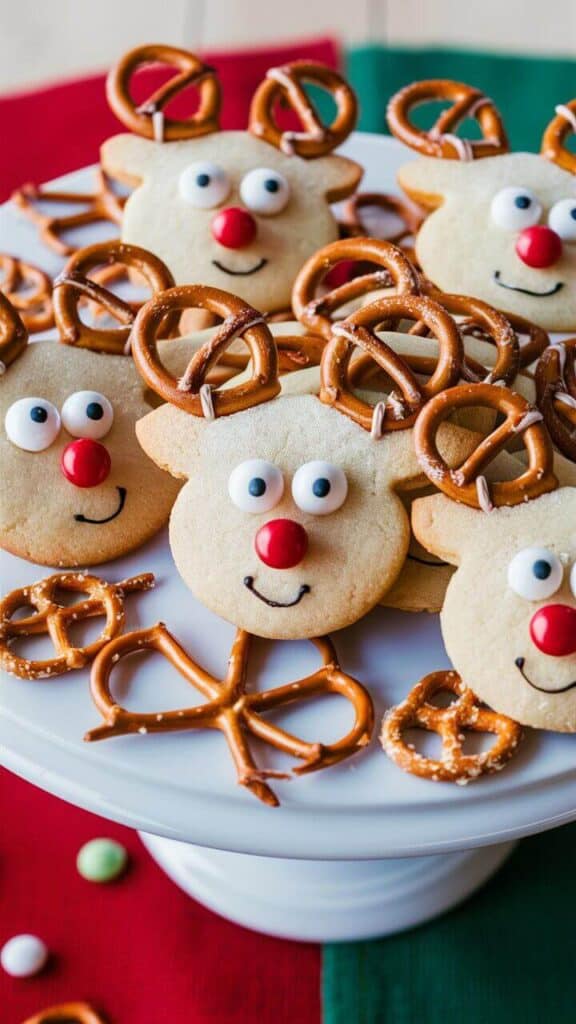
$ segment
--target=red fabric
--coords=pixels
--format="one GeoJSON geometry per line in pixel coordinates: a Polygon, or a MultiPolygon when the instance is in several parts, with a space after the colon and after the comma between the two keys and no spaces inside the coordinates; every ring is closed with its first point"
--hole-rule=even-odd
{"type": "MultiPolygon", "coordinates": [[[[74,169],[97,161],[99,146],[103,140],[123,128],[107,106],[104,89],[105,75],[99,74],[76,80],[50,85],[40,90],[0,98],[0,120],[4,142],[0,166],[0,201],[8,197],[15,188],[28,181],[39,183],[74,169]]],[[[242,128],[246,126],[250,100],[256,87],[263,78],[268,68],[298,58],[320,61],[331,66],[338,64],[336,47],[332,41],[326,39],[270,49],[239,53],[207,54],[205,60],[217,68],[223,91],[223,110],[221,122],[223,128],[242,128]]]]}
{"type": "Polygon", "coordinates": [[[0,771],[0,946],[15,933],[30,932],[41,936],[55,955],[48,969],[33,979],[11,979],[0,968],[0,1019],[3,1024],[21,1024],[33,1013],[52,1004],[86,999],[105,1014],[111,1024],[320,1024],[320,956],[318,947],[271,939],[232,925],[192,901],[167,879],[148,856],[135,833],[78,810],[5,773],[0,771]],[[116,838],[128,848],[132,857],[130,872],[113,884],[99,885],[83,880],[75,870],[76,852],[85,841],[98,836],[116,838]]]}

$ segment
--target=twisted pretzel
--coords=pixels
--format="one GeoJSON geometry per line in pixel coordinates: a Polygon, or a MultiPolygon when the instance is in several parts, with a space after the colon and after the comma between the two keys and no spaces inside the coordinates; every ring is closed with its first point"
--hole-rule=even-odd
{"type": "Polygon", "coordinates": [[[16,257],[0,252],[0,289],[18,311],[25,326],[29,333],[35,333],[49,329],[54,326],[54,320],[52,302],[52,282],[48,274],[36,266],[16,257]]]}
{"type": "Polygon", "coordinates": [[[237,297],[219,289],[198,285],[190,285],[172,288],[150,300],[138,313],[131,335],[132,352],[137,368],[148,386],[164,400],[193,415],[212,418],[237,412],[269,400],[279,393],[277,350],[270,330],[261,314],[237,297]],[[157,349],[158,330],[168,312],[197,307],[205,309],[223,318],[223,324],[193,356],[182,377],[178,381],[162,366],[157,349]],[[249,349],[252,365],[252,377],[238,385],[221,391],[213,390],[206,382],[207,376],[235,339],[243,337],[249,349]]]}
{"type": "Polygon", "coordinates": [[[11,363],[18,358],[28,343],[28,332],[20,316],[8,298],[0,290],[0,377],[4,374],[11,363]]]}
{"type": "Polygon", "coordinates": [[[389,430],[404,429],[413,425],[419,411],[427,400],[460,379],[463,357],[462,342],[455,322],[443,308],[428,298],[414,295],[400,295],[378,300],[358,310],[347,319],[333,327],[332,338],[326,347],[322,360],[320,400],[338,409],[376,437],[389,430]],[[424,321],[438,342],[439,350],[437,364],[429,380],[423,384],[419,384],[407,362],[394,352],[385,341],[374,333],[377,326],[393,322],[402,316],[424,321]],[[373,407],[351,392],[350,365],[355,346],[360,347],[392,380],[400,388],[401,398],[392,392],[386,403],[373,407]]]}
{"type": "Polygon", "coordinates": [[[427,156],[449,159],[471,160],[498,155],[509,151],[508,139],[499,113],[493,102],[480,91],[464,83],[441,79],[415,82],[403,88],[390,99],[387,112],[387,123],[392,134],[412,149],[427,156]],[[409,118],[412,109],[425,102],[451,101],[453,105],[442,111],[429,132],[416,128],[409,118]],[[474,118],[481,128],[482,140],[465,140],[454,133],[467,118],[474,118]]]}
{"type": "Polygon", "coordinates": [[[576,99],[572,99],[569,103],[556,105],[555,116],[548,125],[543,136],[541,146],[541,155],[572,174],[576,174],[576,155],[567,148],[565,144],[568,137],[572,134],[576,134],[576,99]]]}
{"type": "Polygon", "coordinates": [[[535,370],[536,400],[551,438],[562,454],[571,460],[576,462],[576,338],[550,345],[542,354],[535,370]]]}
{"type": "Polygon", "coordinates": [[[365,237],[369,235],[374,236],[374,231],[368,231],[362,216],[362,211],[367,208],[378,209],[392,215],[402,222],[400,229],[386,236],[383,240],[399,245],[406,240],[416,235],[426,215],[412,204],[395,195],[375,192],[357,193],[348,199],[344,207],[343,218],[343,224],[348,234],[354,237],[365,237]]]}
{"type": "Polygon", "coordinates": [[[416,422],[414,437],[417,456],[423,471],[433,484],[452,499],[487,512],[495,507],[516,505],[553,490],[558,486],[553,470],[553,450],[540,413],[532,408],[524,398],[507,388],[492,384],[480,383],[476,384],[463,384],[436,395],[422,411],[416,422]],[[441,423],[457,409],[477,406],[492,408],[505,417],[489,436],[481,440],[475,450],[459,468],[450,468],[440,455],[436,443],[436,434],[441,423]],[[528,456],[528,468],[514,480],[491,483],[489,488],[482,471],[511,440],[521,434],[528,456]]]}
{"type": "MultiPolygon", "coordinates": [[[[522,317],[507,311],[497,310],[497,312],[503,315],[515,332],[518,343],[518,371],[530,366],[535,362],[551,342],[548,333],[538,325],[522,317]]],[[[462,335],[469,335],[490,343],[494,343],[494,338],[478,321],[471,317],[459,322],[459,328],[462,335]]],[[[429,294],[435,294],[432,290],[429,294]]]]}
{"type": "Polygon", "coordinates": [[[416,684],[404,701],[387,712],[382,725],[381,740],[385,753],[404,771],[433,781],[452,782],[464,785],[482,775],[500,771],[515,753],[522,736],[522,729],[518,723],[481,705],[472,691],[454,671],[442,670],[428,675],[416,684]],[[419,753],[404,738],[404,733],[414,727],[439,734],[442,744],[441,759],[433,759],[419,753]],[[475,754],[463,754],[464,732],[492,733],[497,738],[489,750],[475,754]],[[453,694],[456,698],[447,708],[437,707],[429,701],[442,691],[453,694]]]}
{"type": "Polygon", "coordinates": [[[335,71],[319,63],[296,61],[281,67],[270,69],[254,95],[249,116],[249,131],[290,156],[295,154],[306,159],[316,158],[330,153],[345,140],[354,128],[358,111],[355,93],[344,79],[335,71]],[[321,87],[331,94],[337,108],[336,116],[329,126],[323,125],[303,87],[303,83],[311,83],[321,87]],[[283,131],[277,126],[275,108],[279,102],[290,107],[299,117],[303,131],[283,131]]]}
{"type": "Polygon", "coordinates": [[[84,1002],[71,1002],[42,1010],[26,1020],[23,1024],[105,1024],[104,1018],[99,1015],[90,1005],[84,1002]]]}
{"type": "Polygon", "coordinates": [[[28,680],[52,677],[83,667],[90,662],[105,645],[122,631],[125,620],[123,599],[127,594],[151,589],[154,585],[154,576],[148,572],[113,585],[95,576],[79,572],[53,575],[31,585],[15,590],[0,600],[0,667],[12,674],[28,680]],[[31,660],[17,656],[10,650],[10,645],[15,639],[48,633],[58,656],[44,660],[31,660]],[[107,619],[99,637],[87,646],[77,647],[71,644],[68,631],[72,624],[102,614],[107,619]],[[87,594],[86,600],[70,605],[60,604],[57,599],[58,591],[87,594]],[[16,611],[27,607],[34,608],[33,613],[20,618],[14,618],[16,611]]]}
{"type": "Polygon", "coordinates": [[[333,325],[332,314],[345,304],[375,290],[394,286],[400,295],[419,293],[419,279],[414,267],[398,247],[386,241],[368,238],[350,238],[337,240],[320,249],[303,265],[296,278],[292,294],[292,304],[296,318],[313,333],[329,339],[333,325]],[[323,280],[332,269],[344,260],[368,262],[378,265],[381,269],[355,278],[319,297],[317,291],[323,280]]]}
{"type": "Polygon", "coordinates": [[[189,51],[160,44],[140,46],[126,53],[110,71],[106,84],[106,96],[111,109],[125,126],[138,135],[161,142],[188,139],[218,131],[221,102],[220,84],[214,70],[189,51]],[[144,102],[136,106],[130,94],[131,79],[140,68],[151,64],[164,64],[178,69],[179,73],[160,87],[144,102]],[[178,94],[192,85],[198,89],[199,103],[197,111],[185,119],[168,118],[163,112],[166,105],[178,94]]]}
{"type": "Polygon", "coordinates": [[[194,662],[162,622],[154,626],[119,637],[103,649],[93,665],[91,680],[92,697],[106,724],[89,731],[84,739],[91,741],[132,733],[183,731],[200,728],[218,729],[224,734],[237,771],[238,781],[266,804],[277,807],[279,801],[265,780],[269,778],[288,779],[290,774],[257,768],[247,739],[250,735],[304,762],[293,770],[293,774],[301,775],[336,764],[365,747],[369,742],[373,725],[373,708],[371,699],[364,687],[341,670],[331,641],[325,637],[312,639],[322,658],[322,667],[303,679],[261,692],[247,692],[248,663],[251,635],[242,630],[237,631],[231,651],[227,674],[223,680],[216,679],[194,662]],[[110,677],[113,667],[125,656],[141,650],[158,651],[206,699],[205,703],[184,709],[149,713],[132,713],[116,703],[110,689],[110,677]],[[328,745],[305,741],[262,719],[263,713],[328,693],[339,693],[351,703],[355,712],[355,721],[350,731],[338,741],[328,745]]]}

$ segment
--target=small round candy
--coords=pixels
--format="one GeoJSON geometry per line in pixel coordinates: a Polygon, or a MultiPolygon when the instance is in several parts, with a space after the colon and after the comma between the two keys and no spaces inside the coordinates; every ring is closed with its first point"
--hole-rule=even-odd
{"type": "Polygon", "coordinates": [[[86,843],[80,850],[77,856],[77,869],[80,875],[86,880],[99,883],[109,882],[117,878],[126,868],[128,857],[126,849],[119,843],[113,840],[105,838],[97,838],[86,843]]]}
{"type": "Polygon", "coordinates": [[[329,515],[341,507],[346,499],[348,491],[347,477],[341,467],[319,460],[314,460],[303,465],[296,471],[292,483],[292,495],[295,502],[302,511],[315,515],[329,515]]]}
{"type": "Polygon", "coordinates": [[[5,430],[10,441],[17,447],[30,452],[36,452],[43,451],[51,445],[59,434],[61,424],[59,412],[53,404],[47,400],[39,397],[26,397],[15,401],[8,409],[5,416],[5,430]]]}
{"type": "Polygon", "coordinates": [[[112,404],[106,396],[95,391],[83,390],[71,394],[66,400],[62,408],[62,422],[66,430],[74,437],[99,440],[107,434],[112,426],[114,418],[114,412],[112,404]]]}
{"type": "Polygon", "coordinates": [[[248,173],[242,180],[240,186],[240,195],[243,202],[248,208],[257,213],[264,215],[273,215],[282,211],[286,206],[290,198],[290,187],[283,175],[267,168],[256,168],[248,173]]]}
{"type": "Polygon", "coordinates": [[[546,600],[558,590],[563,580],[563,568],[561,562],[554,553],[544,547],[531,547],[520,550],[511,560],[508,567],[508,583],[511,589],[519,596],[530,601],[546,600]]]}
{"type": "Polygon", "coordinates": [[[542,206],[536,195],[528,188],[509,186],[499,191],[494,197],[491,204],[491,215],[493,220],[497,225],[505,230],[516,231],[537,224],[542,214],[542,206]]]}
{"type": "Polygon", "coordinates": [[[576,199],[563,199],[558,202],[551,208],[548,219],[548,225],[563,240],[569,242],[576,242],[576,199]]]}
{"type": "Polygon", "coordinates": [[[215,207],[222,203],[230,193],[231,187],[230,179],[222,167],[209,161],[198,161],[190,165],[181,173],[179,181],[179,189],[181,198],[195,207],[207,209],[215,207]]]}
{"type": "Polygon", "coordinates": [[[48,948],[42,940],[33,934],[21,934],[13,937],[5,943],[0,953],[0,962],[5,972],[13,977],[23,978],[32,976],[40,972],[45,965],[49,954],[48,948]]]}
{"type": "Polygon", "coordinates": [[[250,459],[236,466],[230,475],[228,483],[229,496],[239,510],[254,514],[268,512],[277,505],[283,496],[284,488],[284,478],[278,467],[268,461],[259,459],[250,459]]]}

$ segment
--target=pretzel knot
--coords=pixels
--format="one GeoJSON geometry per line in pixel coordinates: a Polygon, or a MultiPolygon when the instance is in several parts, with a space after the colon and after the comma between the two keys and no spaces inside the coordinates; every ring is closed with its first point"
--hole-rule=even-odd
{"type": "Polygon", "coordinates": [[[90,1005],[84,1002],[71,1002],[45,1009],[27,1019],[23,1024],[105,1024],[104,1018],[97,1013],[90,1005]]]}
{"type": "Polygon", "coordinates": [[[568,340],[551,345],[543,352],[536,367],[535,376],[537,403],[551,438],[563,455],[576,462],[576,338],[568,340]]]}
{"type": "Polygon", "coordinates": [[[52,301],[52,283],[49,275],[39,268],[19,258],[0,252],[0,290],[18,311],[27,330],[32,333],[50,329],[54,324],[52,301]]]}
{"type": "Polygon", "coordinates": [[[22,353],[28,342],[28,332],[19,314],[7,297],[0,290],[0,376],[4,374],[9,365],[22,353]]]}
{"type": "Polygon", "coordinates": [[[509,151],[508,139],[499,113],[493,102],[480,91],[464,83],[441,79],[415,82],[403,88],[393,96],[388,105],[387,120],[391,133],[409,147],[427,156],[449,159],[469,160],[498,155],[509,151]],[[452,105],[444,109],[428,132],[416,128],[409,116],[413,108],[427,102],[451,101],[452,105]],[[454,133],[467,118],[475,118],[483,135],[480,140],[466,140],[454,133]]]}
{"type": "Polygon", "coordinates": [[[292,774],[301,775],[331,766],[359,751],[369,743],[373,726],[373,704],[365,688],[341,670],[332,643],[326,638],[312,639],[322,658],[322,667],[303,679],[261,692],[247,692],[248,663],[251,635],[238,629],[232,648],[227,673],[223,680],[216,679],[194,662],[162,622],[154,626],[118,637],[102,650],[93,665],[91,680],[92,697],[106,724],[90,731],[85,737],[88,742],[133,733],[184,731],[195,729],[217,729],[225,735],[237,772],[238,782],[269,806],[278,806],[278,799],[265,780],[269,778],[289,779],[290,774],[258,768],[248,744],[250,736],[304,762],[292,774]],[[177,669],[181,676],[205,698],[205,703],[184,709],[149,713],[133,713],[117,704],[110,690],[110,678],[113,667],[127,655],[144,650],[159,652],[177,669]],[[331,744],[307,742],[262,718],[263,713],[331,693],[340,694],[353,705],[356,721],[346,736],[331,744]]]}
{"type": "Polygon", "coordinates": [[[90,662],[105,645],[122,631],[125,620],[123,599],[129,593],[151,589],[154,585],[154,575],[147,573],[112,584],[94,576],[79,572],[70,572],[51,576],[33,584],[13,591],[0,601],[0,667],[12,674],[28,680],[52,677],[83,667],[90,662]],[[11,649],[11,643],[18,639],[41,634],[48,634],[56,651],[56,657],[43,660],[30,660],[16,655],[11,649]],[[106,621],[98,638],[84,646],[74,646],[69,639],[69,629],[73,624],[97,616],[105,616],[106,621]],[[58,592],[86,594],[86,599],[73,604],[63,604],[58,601],[58,592]],[[15,613],[22,608],[32,608],[34,613],[15,619],[15,613]]]}
{"type": "Polygon", "coordinates": [[[404,771],[433,781],[452,782],[464,785],[482,775],[500,771],[513,756],[522,736],[521,727],[515,721],[480,704],[472,690],[468,688],[454,671],[443,670],[429,674],[416,684],[404,701],[387,712],[383,720],[381,740],[385,753],[404,771]],[[441,759],[431,758],[417,752],[412,743],[407,743],[404,737],[405,732],[416,728],[436,733],[441,737],[442,750],[441,759]],[[497,738],[488,750],[475,754],[464,754],[465,732],[491,733],[497,738]],[[445,709],[430,702],[437,695],[446,692],[457,698],[445,709]]]}
{"type": "Polygon", "coordinates": [[[569,136],[576,133],[576,99],[572,99],[569,103],[557,105],[555,109],[556,116],[551,120],[544,132],[541,145],[541,155],[572,174],[576,173],[576,155],[567,148],[566,143],[569,136]]]}

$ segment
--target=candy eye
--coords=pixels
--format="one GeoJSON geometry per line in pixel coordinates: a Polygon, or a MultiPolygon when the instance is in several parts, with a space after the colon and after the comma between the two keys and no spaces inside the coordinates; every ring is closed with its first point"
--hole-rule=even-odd
{"type": "Polygon", "coordinates": [[[190,165],[181,173],[179,181],[179,189],[181,197],[187,202],[198,208],[210,208],[220,205],[228,196],[231,189],[231,183],[223,168],[209,161],[199,161],[190,165]]]}
{"type": "Polygon", "coordinates": [[[102,394],[94,391],[86,390],[71,394],[66,400],[62,409],[62,421],[65,428],[72,436],[82,438],[101,439],[108,433],[112,426],[114,418],[113,407],[108,398],[102,394]]]}
{"type": "Polygon", "coordinates": [[[239,464],[232,472],[229,477],[228,486],[229,495],[233,503],[242,511],[256,514],[270,511],[281,500],[284,490],[284,478],[277,466],[264,460],[252,459],[239,464]]]}
{"type": "Polygon", "coordinates": [[[519,187],[508,187],[499,191],[492,200],[491,209],[492,220],[500,227],[506,230],[516,231],[534,225],[539,221],[542,214],[542,206],[535,194],[528,189],[519,187]]]}
{"type": "Polygon", "coordinates": [[[324,461],[316,460],[302,465],[294,475],[292,483],[292,495],[295,502],[302,511],[316,515],[328,515],[341,507],[346,499],[348,491],[348,483],[344,471],[339,467],[324,461]]]}
{"type": "Polygon", "coordinates": [[[508,565],[508,583],[512,590],[521,597],[531,601],[536,601],[549,598],[557,591],[563,581],[563,567],[557,556],[546,548],[535,547],[524,549],[517,553],[508,565]]]}
{"type": "Polygon", "coordinates": [[[549,227],[555,231],[564,241],[572,242],[576,242],[576,199],[565,199],[556,203],[550,210],[548,221],[549,227]]]}
{"type": "Polygon", "coordinates": [[[42,398],[26,397],[15,402],[8,408],[5,418],[5,428],[7,436],[12,443],[23,450],[31,452],[39,452],[48,448],[54,441],[59,433],[61,424],[59,412],[52,403],[42,398]]]}
{"type": "Polygon", "coordinates": [[[272,215],[281,212],[286,206],[290,197],[290,188],[286,179],[278,172],[265,168],[259,168],[249,172],[242,180],[240,187],[240,195],[244,204],[252,210],[263,215],[272,215]]]}

